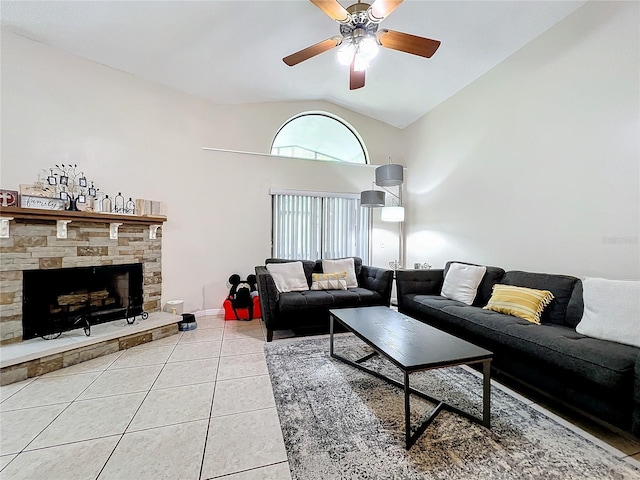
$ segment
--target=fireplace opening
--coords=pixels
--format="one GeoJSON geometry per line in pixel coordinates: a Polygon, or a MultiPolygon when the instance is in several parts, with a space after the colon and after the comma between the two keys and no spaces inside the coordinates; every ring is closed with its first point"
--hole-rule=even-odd
{"type": "Polygon", "coordinates": [[[141,313],[143,302],[143,280],[142,263],[133,264],[41,270],[28,270],[23,272],[23,340],[50,334],[56,331],[71,329],[75,319],[87,319],[91,325],[107,322],[141,313]]]}

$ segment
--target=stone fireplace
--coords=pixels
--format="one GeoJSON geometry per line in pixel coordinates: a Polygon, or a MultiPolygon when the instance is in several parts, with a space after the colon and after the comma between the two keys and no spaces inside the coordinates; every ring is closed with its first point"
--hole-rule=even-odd
{"type": "MultiPolygon", "coordinates": [[[[23,338],[23,309],[25,272],[79,268],[78,272],[84,272],[83,267],[100,267],[114,265],[140,264],[142,280],[142,308],[148,312],[160,311],[162,281],[161,270],[161,240],[160,229],[156,235],[157,226],[165,221],[164,217],[126,216],[83,212],[49,211],[11,207],[5,207],[0,210],[1,219],[10,220],[8,238],[0,238],[0,345],[21,342],[23,338]],[[65,238],[60,238],[60,219],[63,219],[65,238]],[[117,238],[113,238],[114,224],[117,238]]],[[[42,287],[45,296],[55,290],[54,285],[47,289],[46,282],[42,287]]],[[[92,301],[98,302],[102,294],[94,293],[92,301]]]]}

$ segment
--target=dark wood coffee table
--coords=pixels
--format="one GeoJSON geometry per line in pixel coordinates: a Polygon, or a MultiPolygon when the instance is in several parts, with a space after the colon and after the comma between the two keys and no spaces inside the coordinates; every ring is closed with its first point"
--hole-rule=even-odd
{"type": "Polygon", "coordinates": [[[444,409],[454,412],[490,429],[490,366],[493,353],[396,311],[386,307],[360,307],[360,308],[330,309],[330,353],[332,357],[377,377],[404,390],[406,450],[410,449],[440,411],[444,409]],[[410,387],[409,374],[419,371],[475,363],[483,363],[483,414],[481,419],[410,387]],[[353,361],[334,353],[334,319],[340,323],[371,347],[375,352],[353,361]],[[435,408],[412,433],[410,418],[410,393],[438,404],[435,408]],[[362,365],[365,361],[379,353],[400,369],[404,375],[404,382],[397,381],[362,365]]]}

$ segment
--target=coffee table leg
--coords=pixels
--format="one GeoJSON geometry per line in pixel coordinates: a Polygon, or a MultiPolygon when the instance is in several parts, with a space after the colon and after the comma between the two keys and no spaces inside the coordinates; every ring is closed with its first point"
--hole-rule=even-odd
{"type": "Polygon", "coordinates": [[[411,434],[410,411],[410,395],[409,374],[406,370],[404,373],[404,393],[405,415],[405,427],[406,449],[409,450],[411,443],[411,434]]]}
{"type": "Polygon", "coordinates": [[[334,355],[334,319],[333,315],[330,315],[330,356],[333,357],[334,355]]]}
{"type": "Polygon", "coordinates": [[[490,370],[491,360],[483,361],[483,420],[482,425],[490,429],[490,370]]]}

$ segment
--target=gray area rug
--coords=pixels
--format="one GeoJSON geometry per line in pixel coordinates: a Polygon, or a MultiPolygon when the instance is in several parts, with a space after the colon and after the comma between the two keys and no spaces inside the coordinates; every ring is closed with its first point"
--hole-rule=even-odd
{"type": "MultiPolygon", "coordinates": [[[[640,479],[640,471],[498,388],[492,387],[492,429],[488,430],[453,413],[442,411],[409,452],[404,449],[404,408],[402,391],[374,377],[331,358],[328,336],[275,341],[266,344],[265,351],[291,470],[292,478],[301,480],[327,479],[546,479],[640,479]]],[[[461,366],[411,374],[411,386],[481,417],[482,399],[482,379],[461,366]]],[[[371,350],[352,334],[336,334],[336,352],[354,360],[371,350]]],[[[401,381],[401,372],[387,361],[377,356],[366,362],[367,366],[401,381]]],[[[412,395],[411,404],[414,425],[433,408],[433,404],[412,395]]]]}

